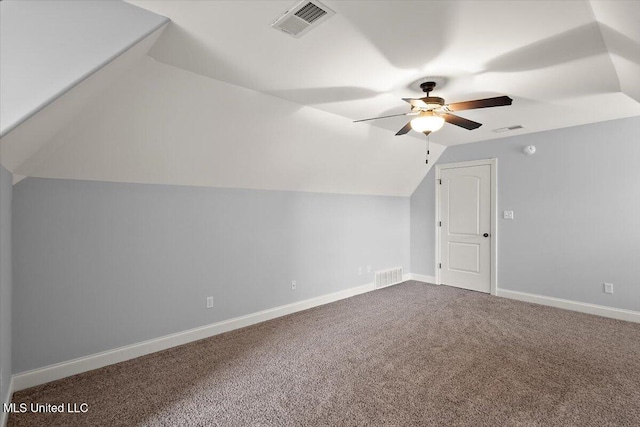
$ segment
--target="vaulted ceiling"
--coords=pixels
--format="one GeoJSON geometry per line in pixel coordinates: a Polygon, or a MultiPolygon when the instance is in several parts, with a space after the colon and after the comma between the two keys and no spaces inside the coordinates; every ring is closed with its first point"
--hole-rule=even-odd
{"type": "MultiPolygon", "coordinates": [[[[451,102],[508,94],[514,101],[512,106],[460,112],[461,116],[483,123],[481,128],[470,131],[450,125],[431,135],[433,161],[446,146],[632,116],[640,115],[640,1],[323,1],[337,13],[298,40],[269,27],[294,1],[159,1],[131,0],[116,13],[105,17],[115,34],[99,33],[88,25],[73,27],[81,16],[96,16],[90,5],[114,2],[43,2],[59,4],[41,25],[48,39],[62,32],[73,37],[90,34],[85,45],[105,46],[103,63],[132,41],[130,49],[93,74],[89,63],[62,74],[81,82],[73,87],[32,87],[30,92],[66,93],[0,139],[0,160],[17,175],[112,181],[408,196],[427,172],[424,137],[414,132],[400,138],[393,134],[408,121],[403,117],[354,124],[353,120],[408,111],[408,105],[399,98],[421,96],[412,83],[430,75],[443,82],[433,93],[451,102]],[[495,134],[494,129],[521,124],[524,128],[507,134],[495,134]],[[172,20],[163,31],[163,16],[172,20]]],[[[57,60],[35,55],[18,59],[46,73],[57,60]]],[[[11,120],[0,118],[3,129],[21,121],[18,104],[2,100],[2,110],[11,110],[11,120]]],[[[59,54],[77,65],[87,55],[59,54]]],[[[2,75],[3,88],[12,82],[2,75]]],[[[24,99],[16,88],[14,99],[24,99]]]]}
{"type": "MultiPolygon", "coordinates": [[[[424,76],[443,76],[448,82],[433,93],[452,102],[505,94],[514,98],[514,107],[498,110],[478,110],[465,113],[469,118],[485,123],[483,127],[473,132],[451,126],[432,136],[432,140],[447,145],[471,142],[495,137],[492,129],[515,124],[524,124],[527,133],[637,114],[640,98],[640,26],[636,25],[640,16],[639,2],[528,1],[326,1],[337,14],[300,39],[294,39],[272,29],[268,24],[291,5],[291,1],[247,2],[179,2],[130,0],[135,4],[171,18],[173,23],[149,54],[158,61],[355,120],[407,111],[407,104],[399,98],[422,96],[409,85],[424,76]],[[636,65],[635,75],[621,69],[623,61],[636,65]],[[592,108],[606,103],[607,109],[592,108]]],[[[406,117],[374,122],[374,126],[396,131],[406,123],[406,117]]]]}

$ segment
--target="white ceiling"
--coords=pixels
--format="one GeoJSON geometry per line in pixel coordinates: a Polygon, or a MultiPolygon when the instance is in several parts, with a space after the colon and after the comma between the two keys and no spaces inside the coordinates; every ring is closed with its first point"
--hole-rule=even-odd
{"type": "MultiPolygon", "coordinates": [[[[130,0],[132,4],[170,18],[172,22],[120,56],[1,139],[1,161],[16,175],[109,181],[405,196],[410,195],[431,167],[424,164],[425,138],[413,132],[400,138],[393,134],[408,121],[404,117],[354,124],[352,120],[408,111],[408,105],[399,98],[421,96],[407,86],[423,76],[444,76],[447,83],[433,94],[452,102],[506,94],[515,99],[512,106],[459,112],[462,116],[485,124],[473,132],[450,125],[431,135],[433,164],[445,146],[640,115],[640,1],[325,1],[337,14],[298,40],[269,27],[294,1],[158,1],[130,0]],[[526,128],[498,135],[491,130],[519,123],[526,128]]],[[[50,16],[69,13],[79,2],[58,2],[50,16]]],[[[98,2],[80,2],[89,7],[98,2]]]]}
{"type": "MultiPolygon", "coordinates": [[[[496,137],[493,129],[518,124],[525,126],[520,134],[624,117],[640,114],[638,83],[640,71],[640,1],[627,1],[325,1],[337,14],[298,40],[269,27],[270,23],[296,2],[286,1],[169,1],[129,0],[134,4],[171,18],[172,23],[149,54],[157,60],[187,70],[346,117],[352,120],[408,111],[408,105],[399,98],[421,96],[408,88],[410,83],[424,76],[442,76],[448,79],[447,85],[434,93],[450,102],[507,94],[514,99],[514,106],[465,112],[460,115],[485,124],[479,129],[470,131],[450,125],[432,136],[432,140],[447,145],[472,142],[496,137]]],[[[404,118],[377,121],[373,124],[395,132],[408,121],[404,118]]]]}

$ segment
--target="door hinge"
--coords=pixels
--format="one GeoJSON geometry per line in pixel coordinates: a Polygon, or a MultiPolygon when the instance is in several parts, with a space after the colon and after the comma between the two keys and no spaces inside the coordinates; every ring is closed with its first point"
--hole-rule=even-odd
{"type": "Polygon", "coordinates": [[[440,220],[438,223],[439,228],[440,227],[442,226],[442,222],[440,220]]]}
{"type": "Polygon", "coordinates": [[[440,269],[441,269],[442,264],[440,262],[438,265],[439,270],[440,269]]]}
{"type": "Polygon", "coordinates": [[[442,185],[442,179],[438,179],[439,186],[440,185],[442,185]]]}

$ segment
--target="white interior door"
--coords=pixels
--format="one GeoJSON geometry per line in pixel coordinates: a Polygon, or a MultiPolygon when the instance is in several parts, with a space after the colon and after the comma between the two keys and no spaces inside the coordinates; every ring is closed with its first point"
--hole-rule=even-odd
{"type": "Polygon", "coordinates": [[[491,287],[491,164],[476,166],[441,168],[440,173],[441,184],[439,209],[440,227],[440,283],[452,286],[483,292],[490,293],[491,287]]]}

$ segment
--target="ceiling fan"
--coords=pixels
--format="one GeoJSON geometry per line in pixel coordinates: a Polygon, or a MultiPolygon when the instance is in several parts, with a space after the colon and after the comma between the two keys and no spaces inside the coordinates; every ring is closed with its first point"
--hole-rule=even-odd
{"type": "Polygon", "coordinates": [[[437,82],[427,81],[419,85],[420,87],[427,96],[422,98],[401,98],[411,105],[411,111],[407,113],[397,114],[366,119],[357,120],[353,123],[393,117],[404,116],[418,116],[410,121],[395,134],[397,136],[407,134],[411,129],[428,135],[432,132],[439,130],[443,125],[445,121],[451,124],[470,130],[480,127],[482,124],[450,113],[452,112],[473,109],[512,105],[512,99],[507,96],[502,96],[469,101],[446,104],[444,99],[439,97],[431,97],[430,92],[434,90],[437,82]]]}

